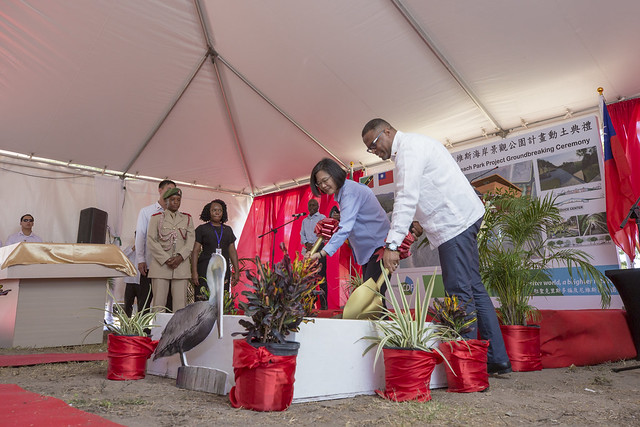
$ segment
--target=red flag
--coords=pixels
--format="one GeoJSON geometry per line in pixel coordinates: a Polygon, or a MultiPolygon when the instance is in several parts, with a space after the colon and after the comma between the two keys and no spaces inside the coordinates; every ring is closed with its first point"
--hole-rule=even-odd
{"type": "MultiPolygon", "coordinates": [[[[614,129],[607,107],[602,97],[603,126],[604,130],[604,156],[605,178],[607,222],[608,229],[614,243],[623,250],[633,262],[635,254],[635,249],[637,238],[637,226],[633,220],[627,222],[624,228],[619,227],[627,216],[636,199],[633,191],[631,163],[628,159],[624,148],[614,129]]],[[[638,144],[637,137],[634,143],[638,144]]]]}

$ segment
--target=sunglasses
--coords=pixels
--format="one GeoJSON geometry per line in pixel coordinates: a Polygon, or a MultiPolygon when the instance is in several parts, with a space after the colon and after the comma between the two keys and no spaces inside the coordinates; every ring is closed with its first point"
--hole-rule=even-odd
{"type": "Polygon", "coordinates": [[[30,219],[26,218],[21,220],[24,222],[34,222],[34,219],[30,219]]]}

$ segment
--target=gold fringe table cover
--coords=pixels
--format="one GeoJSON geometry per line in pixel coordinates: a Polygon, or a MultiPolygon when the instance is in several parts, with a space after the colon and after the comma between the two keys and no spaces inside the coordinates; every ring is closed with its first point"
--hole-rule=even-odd
{"type": "MultiPolygon", "coordinates": [[[[22,242],[17,245],[6,257],[0,268],[1,269],[16,265],[49,264],[97,264],[114,269],[130,276],[137,275],[136,268],[116,245],[108,244],[71,244],[37,243],[22,242]]],[[[8,246],[2,250],[10,250],[8,246]]]]}

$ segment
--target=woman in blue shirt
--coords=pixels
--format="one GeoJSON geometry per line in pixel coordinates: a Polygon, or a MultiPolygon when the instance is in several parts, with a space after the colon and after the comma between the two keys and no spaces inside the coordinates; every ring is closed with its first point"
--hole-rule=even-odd
{"type": "Polygon", "coordinates": [[[311,189],[314,195],[318,197],[322,194],[333,195],[340,208],[340,227],[327,243],[321,251],[313,255],[312,259],[333,255],[348,238],[352,248],[357,263],[363,267],[363,281],[372,278],[376,281],[381,273],[380,263],[376,259],[374,252],[385,245],[385,240],[390,228],[390,223],[385,212],[371,189],[365,185],[346,179],[346,171],[342,169],[338,163],[331,159],[325,158],[316,164],[312,171],[310,178],[311,189]]]}

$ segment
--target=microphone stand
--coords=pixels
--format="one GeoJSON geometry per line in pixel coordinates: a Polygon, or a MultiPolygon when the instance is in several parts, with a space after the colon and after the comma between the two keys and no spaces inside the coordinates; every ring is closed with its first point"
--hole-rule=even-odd
{"type": "Polygon", "coordinates": [[[640,222],[639,224],[638,220],[640,217],[640,207],[639,205],[640,201],[640,197],[639,197],[634,204],[630,209],[628,214],[621,224],[620,227],[622,229],[625,227],[629,219],[633,218],[635,220],[637,228],[638,228],[638,235],[640,238],[640,222]]]}
{"type": "Polygon", "coordinates": [[[279,226],[273,228],[267,232],[262,234],[263,235],[258,236],[258,238],[262,238],[267,235],[271,233],[273,233],[271,252],[271,256],[270,263],[273,269],[274,261],[275,247],[277,231],[281,228],[301,218],[304,218],[304,216],[298,216],[287,222],[279,226]]]}

